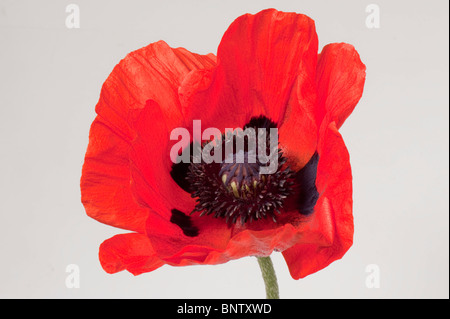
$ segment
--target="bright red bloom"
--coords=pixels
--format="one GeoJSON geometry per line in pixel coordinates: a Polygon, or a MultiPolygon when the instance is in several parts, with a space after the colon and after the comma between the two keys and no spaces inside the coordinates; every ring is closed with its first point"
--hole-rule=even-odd
{"type": "MultiPolygon", "coordinates": [[[[113,273],[126,269],[134,274],[152,271],[165,264],[180,266],[196,264],[218,264],[246,256],[268,256],[275,250],[283,253],[293,278],[297,279],[318,271],[345,254],[353,242],[352,178],[348,152],[338,129],[353,110],[362,95],[365,78],[365,67],[354,47],[344,43],[329,44],[318,54],[318,43],[314,22],[307,16],[268,9],[255,15],[246,14],[234,21],[222,38],[217,55],[198,55],[181,48],[173,49],[161,41],[130,53],[117,65],[103,85],[99,102],[96,107],[97,116],[91,127],[81,182],[82,201],[89,216],[101,222],[134,232],[113,236],[100,246],[99,259],[106,272],[113,273]],[[277,220],[262,218],[248,222],[227,223],[223,215],[193,213],[198,202],[189,187],[201,184],[186,178],[187,168],[173,164],[170,158],[170,149],[175,142],[168,137],[174,128],[183,127],[192,130],[193,120],[201,120],[202,128],[215,127],[224,132],[225,128],[242,128],[250,123],[268,123],[278,128],[280,150],[293,173],[272,187],[283,184],[288,179],[295,185],[289,199],[282,196],[264,199],[263,204],[278,206],[277,220]]],[[[219,207],[205,201],[205,207],[219,207]]]]}

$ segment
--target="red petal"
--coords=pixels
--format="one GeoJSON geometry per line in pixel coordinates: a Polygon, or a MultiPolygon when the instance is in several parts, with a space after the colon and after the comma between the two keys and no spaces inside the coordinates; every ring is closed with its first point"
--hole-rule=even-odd
{"type": "Polygon", "coordinates": [[[325,267],[335,260],[341,258],[350,247],[353,241],[352,191],[352,178],[348,152],[334,122],[332,122],[319,142],[319,160],[316,183],[318,191],[321,195],[316,205],[314,214],[311,220],[303,226],[305,235],[299,243],[283,252],[291,274],[294,279],[302,278],[325,267]]]}
{"type": "Polygon", "coordinates": [[[152,224],[152,232],[156,230],[159,238],[155,238],[154,234],[150,237],[154,247],[166,245],[166,249],[167,255],[157,255],[161,258],[168,264],[175,266],[183,266],[197,264],[209,264],[214,265],[249,256],[268,256],[274,251],[282,251],[291,247],[301,240],[318,240],[317,231],[306,228],[299,229],[288,223],[280,227],[257,230],[244,229],[238,231],[230,238],[225,228],[220,229],[224,223],[215,219],[211,219],[212,223],[218,223],[212,227],[219,227],[217,232],[212,232],[209,226],[210,235],[204,236],[203,243],[193,240],[191,243],[187,244],[181,232],[174,226],[173,229],[168,229],[151,217],[152,224]],[[178,252],[173,248],[178,246],[178,252]],[[160,225],[164,227],[154,227],[160,225]],[[178,233],[178,237],[173,235],[178,233]]]}
{"type": "Polygon", "coordinates": [[[128,155],[129,143],[125,138],[117,134],[98,117],[91,125],[89,146],[86,153],[85,160],[82,171],[81,186],[81,199],[87,214],[91,217],[103,223],[133,231],[144,232],[145,229],[144,224],[147,217],[147,210],[136,203],[132,195],[130,187],[130,171],[128,155]]]}
{"type": "MultiPolygon", "coordinates": [[[[165,213],[162,211],[150,213],[147,222],[147,233],[159,258],[163,259],[166,263],[177,266],[181,266],[195,264],[214,264],[228,261],[230,259],[210,260],[212,256],[224,251],[226,248],[231,236],[231,230],[223,220],[209,216],[196,217],[191,216],[192,223],[198,230],[198,235],[192,237],[186,236],[178,225],[170,222],[170,210],[166,209],[165,213]]],[[[190,211],[184,211],[185,215],[189,215],[190,211]]]]}
{"type": "MultiPolygon", "coordinates": [[[[187,215],[195,208],[195,202],[188,193],[181,189],[170,176],[171,163],[169,148],[169,133],[162,112],[156,103],[149,101],[144,109],[140,110],[136,117],[134,126],[138,134],[137,138],[133,141],[130,153],[132,184],[132,188],[141,204],[150,208],[147,221],[146,231],[159,258],[164,259],[167,263],[172,256],[185,252],[190,256],[190,246],[201,247],[206,254],[217,249],[223,249],[229,240],[231,231],[223,220],[214,218],[210,216],[191,216],[192,222],[198,230],[198,236],[191,237],[184,235],[182,229],[177,225],[171,222],[172,210],[176,209],[187,215]]],[[[201,260],[202,256],[195,256],[196,260],[201,260]]],[[[197,253],[197,248],[193,250],[197,253]]]]}
{"type": "Polygon", "coordinates": [[[317,144],[318,128],[316,122],[316,90],[315,86],[312,82],[310,77],[298,77],[288,104],[286,110],[285,118],[279,129],[279,142],[284,155],[288,160],[288,164],[292,169],[297,171],[305,166],[317,149],[317,144]]]}
{"type": "Polygon", "coordinates": [[[171,168],[173,163],[170,158],[169,140],[169,129],[164,115],[158,104],[150,100],[145,107],[145,108],[133,114],[134,120],[133,127],[136,131],[137,137],[133,140],[129,155],[132,185],[132,189],[141,205],[144,205],[157,211],[162,207],[176,208],[182,210],[195,208],[194,201],[189,194],[177,185],[170,175],[171,168]]]}
{"type": "Polygon", "coordinates": [[[169,134],[161,110],[154,102],[150,101],[144,109],[140,111],[135,123],[135,127],[138,135],[133,144],[130,153],[132,184],[132,188],[141,204],[150,208],[148,216],[146,232],[151,241],[157,256],[166,262],[174,264],[174,256],[181,254],[185,260],[195,259],[196,261],[204,259],[211,251],[224,248],[229,240],[231,231],[223,221],[209,216],[191,217],[194,225],[198,230],[198,236],[191,237],[185,235],[179,226],[171,222],[172,210],[176,209],[188,215],[195,208],[195,202],[188,193],[181,189],[170,176],[170,169],[172,164],[169,153],[169,134]],[[201,247],[202,253],[198,253],[198,247],[201,247]]]}
{"type": "Polygon", "coordinates": [[[103,242],[100,247],[99,256],[100,261],[103,268],[107,273],[115,273],[126,269],[134,275],[152,271],[164,265],[162,261],[156,257],[149,239],[145,235],[132,233],[134,234],[123,234],[117,235],[103,242]]]}
{"type": "Polygon", "coordinates": [[[203,56],[191,53],[183,48],[172,49],[162,40],[128,54],[114,69],[103,85],[100,100],[96,108],[97,113],[123,131],[127,131],[127,122],[129,110],[143,108],[148,100],[153,100],[160,106],[167,119],[182,120],[181,108],[178,97],[178,88],[186,75],[191,71],[200,68],[215,66],[215,60],[213,55],[203,56]]]}
{"type": "Polygon", "coordinates": [[[319,57],[317,68],[317,75],[316,79],[318,90],[319,123],[326,116],[328,116],[328,122],[336,121],[337,129],[341,127],[345,120],[352,112],[362,95],[365,81],[365,66],[361,61],[358,53],[352,45],[341,43],[333,43],[324,47],[319,57]]]}
{"type": "MultiPolygon", "coordinates": [[[[118,227],[140,232],[144,232],[147,210],[139,206],[135,201],[130,190],[130,169],[128,155],[131,144],[136,137],[137,133],[132,121],[135,112],[143,108],[150,99],[158,103],[165,125],[170,128],[179,125],[184,121],[178,97],[178,87],[186,75],[193,69],[215,66],[215,59],[213,55],[203,56],[191,53],[182,48],[172,49],[165,42],[161,41],[128,54],[114,69],[103,85],[99,101],[96,107],[97,117],[92,125],[87,152],[81,179],[82,200],[88,215],[102,222],[118,227]]],[[[154,150],[162,154],[165,150],[158,148],[154,150]]]]}
{"type": "Polygon", "coordinates": [[[236,19],[225,33],[218,49],[218,65],[215,70],[194,72],[186,80],[180,89],[183,108],[190,119],[201,119],[203,127],[216,127],[220,129],[242,127],[254,116],[265,115],[276,122],[282,122],[287,104],[295,81],[297,77],[311,78],[313,82],[317,55],[317,38],[313,21],[306,16],[293,13],[285,13],[270,9],[254,15],[247,14],[236,19]]]}

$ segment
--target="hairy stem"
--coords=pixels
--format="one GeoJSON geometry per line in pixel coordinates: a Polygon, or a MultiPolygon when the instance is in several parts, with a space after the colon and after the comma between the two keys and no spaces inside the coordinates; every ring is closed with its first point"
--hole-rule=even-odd
{"type": "Polygon", "coordinates": [[[266,299],[279,299],[279,290],[278,286],[277,279],[271,258],[268,256],[266,257],[257,257],[258,263],[260,267],[264,281],[265,285],[266,293],[266,299]]]}

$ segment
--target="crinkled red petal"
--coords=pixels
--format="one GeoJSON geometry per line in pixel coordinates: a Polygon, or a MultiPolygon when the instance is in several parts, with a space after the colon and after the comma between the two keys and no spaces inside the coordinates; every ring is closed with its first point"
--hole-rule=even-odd
{"type": "Polygon", "coordinates": [[[336,125],[333,121],[325,131],[319,142],[319,160],[316,183],[320,196],[310,221],[301,227],[307,227],[309,231],[304,230],[305,236],[297,244],[283,252],[291,274],[294,279],[302,278],[325,267],[334,261],[342,257],[352,244],[353,240],[352,190],[352,177],[348,151],[340,134],[337,129],[336,125]]]}
{"type": "Polygon", "coordinates": [[[155,255],[150,241],[147,236],[140,234],[132,233],[130,234],[123,234],[117,235],[103,242],[100,247],[99,254],[99,260],[104,270],[108,273],[115,273],[126,269],[134,275],[138,275],[142,273],[152,271],[160,267],[165,264],[155,255]]]}
{"type": "Polygon", "coordinates": [[[317,74],[316,79],[318,90],[318,123],[324,120],[328,123],[334,121],[338,129],[341,127],[347,117],[351,114],[362,95],[365,81],[366,67],[361,61],[358,53],[352,45],[344,43],[333,43],[325,46],[320,54],[317,67],[317,74]]]}
{"type": "MultiPolygon", "coordinates": [[[[96,107],[97,116],[91,127],[88,147],[81,177],[81,195],[87,214],[101,222],[122,228],[144,233],[148,210],[141,207],[132,195],[130,188],[130,164],[128,156],[130,148],[138,136],[141,142],[144,135],[148,138],[149,136],[136,131],[135,122],[136,114],[143,109],[149,100],[157,104],[167,130],[183,123],[184,119],[178,97],[178,89],[185,76],[194,69],[211,67],[215,65],[215,58],[212,54],[205,56],[191,53],[183,48],[172,49],[165,42],[160,41],[130,53],[115,67],[103,85],[99,101],[96,107]]],[[[162,160],[161,155],[167,151],[162,148],[164,141],[152,141],[152,145],[159,154],[155,159],[162,160]]],[[[152,170],[144,179],[158,178],[158,170],[162,168],[162,163],[155,162],[152,170]]],[[[158,185],[157,181],[151,180],[151,185],[158,185]]],[[[150,120],[146,127],[150,127],[154,124],[150,120]]],[[[169,193],[162,196],[167,198],[173,195],[169,193]]]]}
{"type": "MultiPolygon", "coordinates": [[[[281,124],[285,119],[286,108],[297,78],[302,78],[302,82],[314,83],[317,54],[317,37],[313,20],[301,14],[280,12],[269,8],[254,15],[248,14],[241,16],[232,23],[224,35],[218,49],[218,64],[216,69],[194,71],[186,79],[180,89],[180,97],[183,110],[188,119],[201,119],[203,127],[215,127],[221,129],[242,127],[254,116],[264,115],[274,121],[281,124]]],[[[294,115],[297,102],[288,113],[294,115]]],[[[306,91],[299,95],[305,96],[306,91]]],[[[309,89],[314,89],[312,84],[309,89]]]]}

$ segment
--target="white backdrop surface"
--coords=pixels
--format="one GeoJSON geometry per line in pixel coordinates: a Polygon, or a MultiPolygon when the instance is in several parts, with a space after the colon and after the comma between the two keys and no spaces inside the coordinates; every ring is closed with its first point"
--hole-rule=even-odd
{"type": "Polygon", "coordinates": [[[364,96],[341,130],[350,153],[354,179],[354,207],[355,229],[354,245],[343,258],[321,271],[297,282],[291,278],[281,254],[275,253],[273,258],[279,281],[281,298],[448,298],[449,280],[449,184],[448,5],[448,1],[375,1],[380,9],[380,28],[368,28],[365,23],[369,1],[315,1],[311,0],[213,1],[200,0],[168,1],[97,1],[75,0],[10,1],[0,0],[0,298],[264,298],[264,288],[256,260],[247,258],[216,266],[166,267],[135,277],[127,272],[109,275],[102,270],[97,257],[98,247],[103,240],[124,232],[88,218],[80,201],[79,180],[91,122],[102,84],[115,65],[129,52],[161,39],[173,47],[184,47],[196,53],[215,53],[221,37],[231,22],[240,15],[270,8],[307,14],[315,20],[321,48],[330,42],[347,42],[355,46],[368,69],[364,96]],[[80,29],[66,28],[66,5],[76,3],[80,9],[80,29]],[[80,288],[67,288],[67,265],[78,265],[80,278],[80,288]],[[379,268],[380,288],[372,288],[366,284],[371,264],[379,268]]]}

